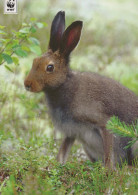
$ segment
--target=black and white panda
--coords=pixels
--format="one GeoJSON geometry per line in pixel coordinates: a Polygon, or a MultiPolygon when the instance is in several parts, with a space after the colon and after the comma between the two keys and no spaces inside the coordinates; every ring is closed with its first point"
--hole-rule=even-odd
{"type": "Polygon", "coordinates": [[[15,6],[15,0],[11,0],[7,1],[7,7],[12,8],[15,6]]]}

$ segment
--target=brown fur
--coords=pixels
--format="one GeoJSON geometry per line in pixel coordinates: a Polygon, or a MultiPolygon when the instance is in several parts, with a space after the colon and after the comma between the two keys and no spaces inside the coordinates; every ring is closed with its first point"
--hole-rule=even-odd
{"type": "MultiPolygon", "coordinates": [[[[65,163],[69,151],[75,139],[78,139],[82,144],[87,154],[91,161],[101,160],[109,167],[114,167],[117,163],[121,164],[122,161],[127,160],[130,165],[134,157],[131,148],[127,150],[123,148],[125,147],[130,139],[126,138],[122,138],[109,133],[106,129],[106,124],[110,117],[114,115],[119,117],[120,120],[130,124],[138,118],[138,99],[134,93],[119,83],[106,77],[93,73],[88,73],[73,72],[69,67],[69,54],[74,49],[78,42],[81,34],[82,22],[78,21],[71,24],[63,34],[63,38],[61,37],[61,47],[55,50],[55,42],[52,48],[52,39],[51,42],[51,48],[41,57],[35,59],[31,70],[24,83],[27,90],[34,92],[44,91],[51,116],[54,124],[59,130],[65,134],[65,138],[62,144],[57,158],[61,163],[65,163]],[[54,66],[54,72],[47,72],[47,66],[52,63],[54,66]]],[[[58,20],[59,27],[63,29],[62,25],[64,14],[60,11],[54,19],[54,23],[51,28],[55,32],[59,32],[59,29],[54,29],[54,26],[58,20]]],[[[54,41],[58,38],[54,37],[54,41]]]]}

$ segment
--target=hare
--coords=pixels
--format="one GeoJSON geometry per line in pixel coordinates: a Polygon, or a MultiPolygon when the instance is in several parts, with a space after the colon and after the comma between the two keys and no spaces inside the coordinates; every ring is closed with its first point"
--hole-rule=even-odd
{"type": "Polygon", "coordinates": [[[67,159],[70,149],[76,139],[81,142],[88,157],[92,162],[100,160],[108,167],[115,167],[117,163],[121,165],[121,162],[126,161],[131,164],[134,157],[132,148],[124,149],[130,139],[128,138],[124,138],[111,134],[106,128],[106,123],[113,115],[117,116],[120,120],[130,124],[138,118],[138,98],[134,93],[116,81],[106,77],[93,73],[86,72],[72,71],[69,66],[70,54],[77,45],[80,39],[83,24],[82,21],[74,21],[65,31],[65,12],[59,11],[56,15],[52,23],[48,51],[40,57],[34,59],[32,67],[24,82],[26,90],[33,92],[39,92],[43,91],[45,94],[47,103],[52,120],[56,128],[62,132],[65,136],[58,153],[57,160],[61,163],[65,163],[67,159]]]}

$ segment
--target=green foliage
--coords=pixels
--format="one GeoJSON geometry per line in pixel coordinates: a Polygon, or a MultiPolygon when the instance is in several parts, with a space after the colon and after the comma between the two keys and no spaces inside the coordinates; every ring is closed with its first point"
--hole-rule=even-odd
{"type": "MultiPolygon", "coordinates": [[[[10,193],[11,194],[19,193],[30,194],[60,194],[71,193],[75,192],[75,194],[96,193],[96,194],[107,193],[112,189],[114,194],[121,193],[133,193],[137,188],[135,168],[129,170],[127,166],[124,163],[122,170],[118,168],[117,171],[112,172],[108,171],[99,163],[92,163],[89,161],[78,161],[75,157],[73,160],[70,156],[69,162],[65,165],[61,165],[54,160],[56,154],[58,150],[54,151],[55,145],[55,141],[51,138],[46,137],[42,131],[38,137],[38,132],[36,132],[36,136],[33,134],[36,140],[30,139],[27,142],[25,137],[21,139],[21,136],[17,138],[15,132],[12,137],[6,133],[2,132],[1,134],[6,138],[2,140],[8,140],[12,143],[17,143],[14,145],[9,146],[10,150],[6,150],[1,153],[0,166],[0,170],[2,182],[0,190],[1,190],[2,194],[10,193]],[[45,154],[44,148],[47,150],[45,154]]],[[[75,153],[74,148],[71,155],[75,153]]],[[[34,129],[30,132],[33,133],[34,129]]]]}
{"type": "Polygon", "coordinates": [[[137,140],[138,142],[138,119],[134,124],[130,125],[126,124],[125,122],[121,122],[118,118],[118,117],[113,116],[108,122],[106,128],[110,130],[112,130],[110,131],[122,137],[127,137],[132,138],[132,141],[130,141],[128,146],[125,148],[132,146],[137,140]]]}
{"type": "Polygon", "coordinates": [[[39,41],[34,37],[33,38],[33,34],[37,31],[38,27],[40,29],[47,25],[45,23],[37,22],[35,18],[31,18],[31,22],[27,24],[28,23],[22,23],[22,24],[21,28],[17,31],[12,30],[12,31],[9,35],[6,31],[6,27],[1,25],[0,28],[0,34],[2,35],[0,38],[0,44],[1,48],[0,53],[0,65],[4,64],[6,69],[7,69],[10,71],[12,71],[10,64],[19,65],[19,57],[27,57],[30,52],[32,52],[38,55],[41,55],[41,50],[39,41]]]}

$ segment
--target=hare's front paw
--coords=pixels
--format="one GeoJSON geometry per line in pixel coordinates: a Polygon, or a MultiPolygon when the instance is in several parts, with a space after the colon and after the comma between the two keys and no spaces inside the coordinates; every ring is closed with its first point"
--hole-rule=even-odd
{"type": "Polygon", "coordinates": [[[61,163],[61,164],[65,164],[69,153],[72,145],[73,145],[73,144],[75,140],[74,136],[73,138],[71,137],[65,137],[63,140],[62,144],[61,145],[59,152],[57,156],[57,161],[61,163]]]}
{"type": "Polygon", "coordinates": [[[57,156],[57,160],[60,164],[64,165],[66,161],[65,157],[62,152],[59,151],[58,155],[57,156]]]}

